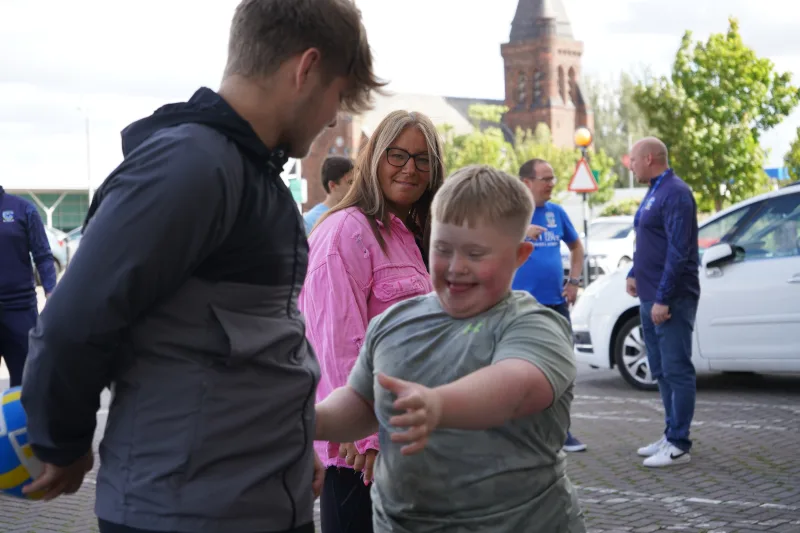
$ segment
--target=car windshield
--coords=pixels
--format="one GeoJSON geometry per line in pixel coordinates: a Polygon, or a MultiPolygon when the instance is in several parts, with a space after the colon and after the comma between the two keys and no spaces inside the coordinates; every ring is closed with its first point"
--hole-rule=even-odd
{"type": "Polygon", "coordinates": [[[628,222],[622,222],[602,221],[591,223],[589,232],[590,238],[603,240],[614,239],[621,239],[627,237],[632,228],[632,224],[628,222]]]}

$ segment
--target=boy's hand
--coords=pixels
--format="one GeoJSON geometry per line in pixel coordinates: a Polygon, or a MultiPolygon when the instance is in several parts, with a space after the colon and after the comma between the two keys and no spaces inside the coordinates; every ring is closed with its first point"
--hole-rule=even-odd
{"type": "Polygon", "coordinates": [[[374,476],[374,466],[378,452],[377,450],[371,449],[366,450],[365,454],[359,454],[355,443],[341,443],[339,449],[339,457],[345,459],[347,464],[356,470],[364,473],[363,477],[366,485],[372,481],[374,476]]]}
{"type": "Polygon", "coordinates": [[[395,394],[397,398],[392,407],[406,413],[394,416],[388,421],[391,425],[408,429],[403,432],[391,433],[392,442],[409,443],[401,448],[401,454],[410,455],[422,451],[426,446],[430,433],[436,429],[441,419],[442,408],[441,399],[436,391],[415,383],[408,382],[387,376],[381,373],[378,377],[379,384],[385,389],[395,394]]]}
{"type": "Polygon", "coordinates": [[[531,224],[526,232],[526,236],[534,241],[538,239],[541,235],[547,231],[545,227],[531,224]]]}

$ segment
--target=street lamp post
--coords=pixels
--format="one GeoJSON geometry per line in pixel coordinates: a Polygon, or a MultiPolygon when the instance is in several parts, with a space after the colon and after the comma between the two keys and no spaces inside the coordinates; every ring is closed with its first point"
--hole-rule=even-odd
{"type": "MultiPolygon", "coordinates": [[[[591,272],[590,273],[589,244],[589,230],[587,204],[587,194],[585,191],[582,195],[582,201],[584,225],[584,264],[583,285],[585,289],[589,285],[591,272]]],[[[574,141],[581,151],[582,157],[589,163],[589,157],[587,151],[593,140],[592,132],[588,128],[582,127],[576,130],[574,136],[574,141]]]]}

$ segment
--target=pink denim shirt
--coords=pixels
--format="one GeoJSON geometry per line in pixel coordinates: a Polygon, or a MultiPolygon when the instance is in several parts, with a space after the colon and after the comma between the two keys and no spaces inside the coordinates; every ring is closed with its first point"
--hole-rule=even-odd
{"type": "MultiPolygon", "coordinates": [[[[308,272],[298,304],[306,319],[306,335],[316,353],[321,369],[321,377],[316,396],[317,403],[321,401],[337,388],[345,386],[359,353],[369,321],[395,303],[411,297],[429,293],[433,288],[421,254],[413,235],[399,218],[391,216],[391,233],[378,223],[386,242],[386,255],[381,249],[365,216],[356,208],[349,208],[330,216],[311,233],[308,272]]],[[[349,468],[344,459],[338,457],[339,443],[315,442],[315,448],[320,458],[327,467],[332,465],[349,468]]],[[[360,454],[369,449],[379,450],[378,436],[374,435],[355,443],[360,454]]]]}

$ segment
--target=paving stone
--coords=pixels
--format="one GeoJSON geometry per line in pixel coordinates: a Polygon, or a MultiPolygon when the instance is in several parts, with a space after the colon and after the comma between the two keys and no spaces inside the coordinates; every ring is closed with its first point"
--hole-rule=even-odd
{"type": "MultiPolygon", "coordinates": [[[[613,372],[585,370],[579,374],[571,428],[574,434],[588,445],[588,451],[569,455],[568,474],[578,489],[589,533],[648,533],[678,531],[693,533],[800,533],[800,461],[796,461],[800,432],[800,377],[758,377],[700,376],[691,463],[670,469],[646,469],[635,448],[657,439],[664,426],[659,394],[632,390],[613,372]]],[[[23,501],[0,496],[0,533],[97,532],[93,508],[95,487],[90,481],[76,494],[47,503],[23,501]]],[[[0,380],[0,389],[8,385],[0,380]]]]}

